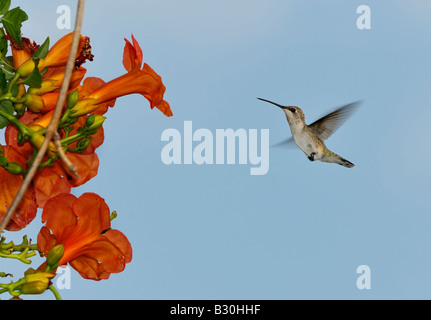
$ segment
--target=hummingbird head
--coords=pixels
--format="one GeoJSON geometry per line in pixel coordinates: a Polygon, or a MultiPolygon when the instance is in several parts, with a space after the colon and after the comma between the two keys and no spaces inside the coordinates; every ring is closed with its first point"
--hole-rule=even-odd
{"type": "Polygon", "coordinates": [[[289,125],[297,125],[301,123],[305,123],[305,117],[303,112],[299,107],[293,106],[284,106],[274,102],[265,99],[259,98],[258,97],[259,100],[267,102],[273,104],[277,106],[283,110],[286,116],[289,125]]]}

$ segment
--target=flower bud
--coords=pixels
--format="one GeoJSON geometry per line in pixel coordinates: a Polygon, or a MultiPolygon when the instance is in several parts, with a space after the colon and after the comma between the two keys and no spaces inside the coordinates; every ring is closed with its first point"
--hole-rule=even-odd
{"type": "Polygon", "coordinates": [[[91,137],[88,137],[78,141],[77,146],[76,146],[78,150],[82,150],[82,151],[84,150],[90,145],[91,141],[91,137]]]}
{"type": "Polygon", "coordinates": [[[49,251],[46,262],[48,267],[49,266],[51,270],[53,270],[57,268],[62,257],[63,257],[64,253],[64,244],[59,244],[55,246],[49,251]]]}
{"type": "Polygon", "coordinates": [[[34,273],[30,273],[26,274],[22,281],[25,283],[29,283],[39,281],[44,281],[48,283],[49,279],[53,278],[56,275],[51,273],[45,272],[40,272],[36,270],[33,269],[32,272],[34,273]]]}
{"type": "MultiPolygon", "coordinates": [[[[87,127],[87,123],[86,121],[86,126],[92,135],[93,134],[97,132],[97,131],[102,125],[106,118],[106,117],[99,115],[94,115],[94,120],[92,118],[91,122],[93,122],[87,127]]],[[[93,115],[92,115],[86,120],[89,120],[93,115]]]]}
{"type": "Polygon", "coordinates": [[[67,102],[66,104],[68,109],[70,109],[74,107],[78,101],[79,99],[79,94],[77,89],[68,94],[67,98],[67,102]]]}
{"type": "Polygon", "coordinates": [[[51,279],[56,275],[51,273],[43,272],[39,272],[32,270],[34,269],[29,269],[26,275],[23,279],[23,284],[20,289],[20,294],[40,294],[44,292],[48,288],[50,279],[51,279]]]}
{"type": "Polygon", "coordinates": [[[76,105],[72,108],[73,113],[71,113],[71,117],[78,117],[82,115],[85,115],[96,110],[98,106],[97,103],[98,103],[97,99],[84,99],[79,101],[78,101],[76,105]]]}
{"type": "Polygon", "coordinates": [[[36,66],[36,64],[32,58],[29,59],[18,67],[17,71],[16,71],[20,76],[24,78],[28,76],[32,73],[36,66]]]}
{"type": "Polygon", "coordinates": [[[41,294],[46,291],[47,287],[48,289],[49,282],[41,281],[33,281],[35,282],[27,283],[23,284],[20,289],[20,293],[23,294],[41,294]]]}
{"type": "Polygon", "coordinates": [[[7,171],[12,174],[21,174],[23,173],[23,169],[21,165],[15,162],[9,162],[7,166],[7,171]]]}
{"type": "MultiPolygon", "coordinates": [[[[37,149],[39,150],[41,147],[45,138],[44,136],[37,132],[33,132],[30,136],[29,139],[30,143],[37,149]]],[[[52,153],[57,151],[52,141],[49,142],[48,150],[48,154],[50,157],[54,157],[52,153]]]]}
{"type": "Polygon", "coordinates": [[[37,95],[31,94],[26,94],[22,97],[25,99],[24,103],[30,111],[37,113],[41,112],[45,107],[45,104],[43,98],[37,95]]]}

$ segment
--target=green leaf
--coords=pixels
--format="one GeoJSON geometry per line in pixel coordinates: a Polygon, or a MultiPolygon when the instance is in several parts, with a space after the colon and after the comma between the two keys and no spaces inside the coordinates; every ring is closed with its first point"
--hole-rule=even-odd
{"type": "Polygon", "coordinates": [[[1,19],[3,25],[10,35],[14,41],[18,43],[18,44],[22,49],[21,30],[22,22],[23,22],[29,19],[26,13],[18,7],[8,11],[7,11],[1,19]]]}
{"type": "Polygon", "coordinates": [[[33,57],[41,59],[44,58],[49,50],[49,37],[47,37],[47,39],[45,41],[33,55],[33,57]]]}
{"type": "Polygon", "coordinates": [[[8,50],[8,45],[7,40],[3,37],[1,38],[0,39],[0,53],[3,55],[1,56],[5,56],[8,50]]]}
{"type": "Polygon", "coordinates": [[[8,49],[8,43],[5,37],[5,33],[3,28],[0,28],[0,52],[4,57],[7,53],[8,49]]]}
{"type": "MultiPolygon", "coordinates": [[[[0,104],[0,110],[4,111],[4,112],[9,114],[12,115],[14,111],[13,105],[11,101],[7,100],[3,100],[0,104]]],[[[8,125],[9,123],[9,121],[5,118],[2,116],[0,116],[0,129],[2,129],[8,125]]]]}
{"type": "Polygon", "coordinates": [[[5,90],[7,86],[6,77],[5,73],[0,68],[0,92],[3,92],[4,88],[5,90]]]}
{"type": "Polygon", "coordinates": [[[36,59],[34,59],[35,65],[35,67],[30,75],[22,82],[30,87],[35,88],[39,88],[41,87],[42,77],[39,71],[38,64],[38,60],[36,59]]]}
{"type": "Polygon", "coordinates": [[[0,15],[1,15],[5,14],[8,10],[10,6],[11,2],[11,0],[0,0],[0,15]]]}

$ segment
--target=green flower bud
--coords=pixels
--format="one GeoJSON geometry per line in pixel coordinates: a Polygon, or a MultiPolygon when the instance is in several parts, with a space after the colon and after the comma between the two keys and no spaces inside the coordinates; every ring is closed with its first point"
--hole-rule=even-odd
{"type": "Polygon", "coordinates": [[[72,109],[76,104],[78,102],[79,98],[78,90],[76,89],[68,94],[67,99],[67,100],[66,104],[68,109],[72,109]]]}
{"type": "Polygon", "coordinates": [[[85,123],[84,128],[90,128],[93,123],[94,123],[96,115],[95,117],[95,114],[92,114],[88,116],[85,123]]]}
{"type": "Polygon", "coordinates": [[[21,165],[17,163],[13,162],[9,162],[7,165],[7,171],[12,174],[21,174],[23,173],[23,169],[21,165]]]}
{"type": "Polygon", "coordinates": [[[37,95],[33,94],[26,94],[22,97],[25,99],[24,104],[29,110],[33,112],[38,113],[44,109],[45,108],[45,104],[43,98],[37,95]]]}
{"type": "Polygon", "coordinates": [[[48,272],[41,272],[32,270],[35,272],[29,274],[27,273],[23,280],[24,283],[30,283],[40,281],[48,283],[50,279],[54,277],[55,275],[48,272]]]}
{"type": "Polygon", "coordinates": [[[87,127],[87,122],[86,124],[86,128],[90,134],[93,134],[97,132],[98,130],[102,125],[106,118],[106,117],[99,115],[97,115],[91,114],[87,120],[92,116],[94,116],[94,119],[93,119],[91,124],[87,127]]]}
{"type": "Polygon", "coordinates": [[[47,259],[46,261],[48,267],[49,266],[51,270],[53,270],[57,268],[60,261],[64,254],[64,244],[59,244],[55,246],[48,252],[47,259]]]}
{"type": "Polygon", "coordinates": [[[44,281],[33,281],[35,282],[26,283],[21,286],[20,290],[19,290],[21,294],[41,294],[44,292],[45,292],[48,287],[49,283],[44,281]]]}
{"type": "Polygon", "coordinates": [[[26,77],[30,75],[33,71],[36,66],[36,64],[32,58],[29,59],[18,67],[17,71],[16,72],[22,77],[26,77]]]}
{"type": "Polygon", "coordinates": [[[56,275],[46,272],[38,272],[31,268],[25,272],[25,277],[22,279],[23,283],[19,290],[21,294],[40,294],[44,292],[48,287],[50,283],[50,279],[51,279],[56,275]]]}
{"type": "Polygon", "coordinates": [[[77,152],[81,152],[87,148],[90,144],[92,139],[91,137],[88,137],[83,139],[79,141],[78,141],[76,149],[77,149],[77,152]]]}

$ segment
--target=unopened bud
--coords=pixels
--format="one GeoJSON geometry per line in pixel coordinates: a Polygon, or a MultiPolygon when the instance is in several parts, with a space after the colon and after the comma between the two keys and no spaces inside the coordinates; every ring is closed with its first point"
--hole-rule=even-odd
{"type": "Polygon", "coordinates": [[[23,279],[23,284],[20,289],[20,294],[39,294],[44,292],[48,288],[50,279],[51,279],[56,275],[46,272],[36,272],[32,269],[28,269],[26,275],[23,279]]]}
{"type": "Polygon", "coordinates": [[[68,94],[67,98],[67,102],[66,104],[68,109],[69,109],[73,108],[76,104],[78,102],[79,98],[78,90],[76,89],[68,94]]]}
{"type": "Polygon", "coordinates": [[[43,98],[40,96],[32,94],[26,94],[22,97],[25,99],[24,103],[30,111],[37,113],[41,112],[45,107],[45,104],[43,98]]]}
{"type": "Polygon", "coordinates": [[[9,162],[7,165],[7,171],[12,174],[21,174],[23,173],[23,169],[21,165],[15,162],[9,162]]]}
{"type": "MultiPolygon", "coordinates": [[[[44,136],[37,132],[33,132],[30,136],[29,139],[30,143],[37,149],[39,150],[41,147],[45,138],[44,136]]],[[[52,152],[56,152],[57,151],[52,141],[49,142],[48,150],[48,154],[50,157],[54,157],[53,156],[52,152]]]]}
{"type": "Polygon", "coordinates": [[[35,282],[26,283],[21,286],[20,291],[21,294],[41,294],[46,291],[47,287],[48,289],[49,282],[41,281],[33,281],[35,282]]]}
{"type": "MultiPolygon", "coordinates": [[[[87,127],[87,122],[86,124],[87,129],[89,130],[90,134],[92,134],[96,133],[99,128],[101,127],[104,122],[106,118],[106,117],[99,115],[94,115],[94,119],[91,124],[87,127]]],[[[88,121],[89,118],[93,116],[93,114],[88,117],[87,120],[88,121]]]]}
{"type": "Polygon", "coordinates": [[[36,64],[33,59],[34,58],[31,58],[29,59],[18,67],[17,71],[16,71],[20,76],[24,78],[28,76],[32,73],[36,66],[36,64]]]}
{"type": "Polygon", "coordinates": [[[53,270],[57,268],[62,257],[63,257],[64,253],[64,244],[59,244],[55,246],[49,251],[46,262],[48,267],[49,266],[51,270],[53,270]]]}
{"type": "Polygon", "coordinates": [[[82,151],[86,149],[90,144],[92,139],[90,138],[92,137],[88,137],[78,141],[77,145],[77,149],[82,150],[82,151]]]}

